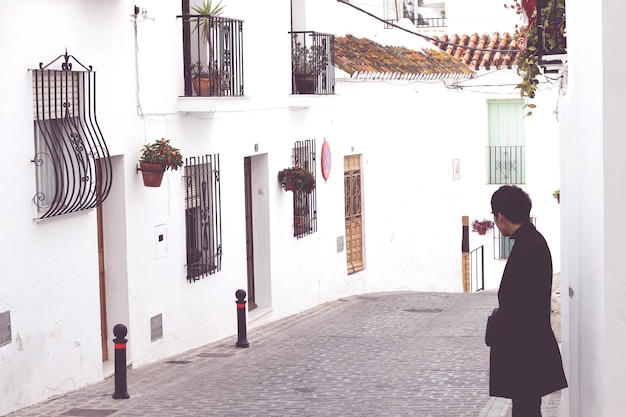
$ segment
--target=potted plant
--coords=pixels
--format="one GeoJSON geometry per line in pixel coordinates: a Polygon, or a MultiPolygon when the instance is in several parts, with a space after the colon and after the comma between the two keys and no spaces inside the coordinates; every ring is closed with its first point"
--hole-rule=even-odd
{"type": "Polygon", "coordinates": [[[315,188],[316,184],[314,175],[309,171],[301,167],[289,167],[278,172],[278,179],[282,186],[287,191],[297,191],[306,193],[310,193],[315,188]]]}
{"type": "Polygon", "coordinates": [[[206,65],[205,66],[201,61],[191,65],[191,69],[192,85],[195,92],[197,96],[210,96],[211,79],[210,76],[211,76],[206,65]]]}
{"type": "MultiPolygon", "coordinates": [[[[559,45],[563,45],[566,41],[565,12],[565,0],[553,0],[543,3],[539,11],[536,0],[514,0],[514,4],[505,6],[516,10],[517,15],[525,15],[528,21],[527,27],[516,28],[515,39],[520,50],[515,62],[517,66],[517,72],[521,79],[520,83],[516,86],[520,91],[520,96],[529,100],[534,98],[539,84],[538,76],[542,74],[539,65],[539,48],[555,49],[559,45]],[[541,46],[539,40],[541,34],[541,46]]],[[[528,102],[526,106],[530,108],[526,115],[532,115],[532,111],[537,105],[528,102]]]]}
{"type": "Polygon", "coordinates": [[[142,173],[144,185],[150,187],[160,187],[163,175],[166,169],[176,170],[183,165],[183,158],[179,150],[170,145],[170,140],[163,138],[144,146],[141,151],[141,156],[139,162],[139,169],[142,173]]]}
{"type": "Polygon", "coordinates": [[[558,189],[554,191],[552,195],[557,201],[557,203],[561,204],[560,203],[560,189],[558,189]]]}
{"type": "Polygon", "coordinates": [[[197,30],[202,32],[201,40],[207,45],[207,60],[210,65],[205,65],[202,61],[192,65],[192,80],[201,79],[203,83],[192,81],[195,84],[200,84],[201,88],[196,90],[196,94],[203,96],[220,95],[215,92],[211,93],[211,87],[215,90],[225,90],[228,85],[224,71],[220,70],[217,59],[214,55],[212,44],[212,33],[215,29],[212,17],[221,15],[225,7],[222,1],[207,0],[203,0],[202,4],[194,6],[191,9],[198,15],[204,16],[192,19],[196,24],[193,32],[197,30]],[[206,84],[209,88],[203,89],[206,84]]]}
{"type": "MultiPolygon", "coordinates": [[[[217,16],[221,15],[225,7],[226,6],[222,4],[222,0],[217,1],[211,0],[203,0],[202,5],[197,5],[192,7],[192,9],[195,13],[199,15],[210,16],[217,16]]],[[[196,26],[195,30],[201,29],[203,37],[207,42],[210,46],[210,32],[211,28],[210,23],[208,18],[196,18],[196,26]]]]}
{"type": "Polygon", "coordinates": [[[484,218],[482,222],[476,219],[472,222],[472,231],[476,232],[480,235],[485,235],[487,230],[493,229],[494,225],[495,224],[491,221],[485,219],[484,218]]]}
{"type": "Polygon", "coordinates": [[[327,69],[328,59],[325,49],[320,45],[308,47],[303,45],[294,39],[292,53],[292,72],[294,77],[296,88],[296,92],[300,94],[311,94],[315,92],[315,79],[327,69]]]}

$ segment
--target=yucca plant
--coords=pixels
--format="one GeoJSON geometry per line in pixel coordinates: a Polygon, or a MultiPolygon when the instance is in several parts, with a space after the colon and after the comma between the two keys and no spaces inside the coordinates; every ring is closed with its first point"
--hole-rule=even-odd
{"type": "MultiPolygon", "coordinates": [[[[211,0],[203,0],[202,5],[197,5],[192,7],[192,9],[196,14],[201,15],[206,15],[217,16],[221,15],[225,7],[226,6],[222,4],[222,0],[217,1],[211,0]]],[[[202,18],[198,18],[194,19],[196,22],[196,28],[193,30],[202,30],[203,38],[210,44],[210,30],[209,19],[206,17],[202,18]]]]}

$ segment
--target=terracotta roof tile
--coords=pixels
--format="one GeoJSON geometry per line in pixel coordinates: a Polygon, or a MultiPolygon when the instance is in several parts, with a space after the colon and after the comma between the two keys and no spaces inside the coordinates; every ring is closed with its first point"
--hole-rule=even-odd
{"type": "Polygon", "coordinates": [[[351,75],[352,78],[361,78],[374,79],[378,78],[393,79],[426,79],[471,78],[476,75],[469,67],[458,60],[436,49],[425,48],[420,51],[415,51],[404,47],[392,46],[385,46],[365,38],[356,38],[353,34],[335,38],[335,65],[340,69],[351,75]]]}
{"type": "Polygon", "coordinates": [[[471,35],[460,35],[455,34],[451,36],[445,34],[440,37],[435,34],[431,43],[435,45],[450,55],[456,57],[475,70],[485,69],[489,70],[492,67],[499,69],[503,67],[511,69],[520,50],[515,40],[511,34],[505,33],[501,35],[496,31],[493,35],[489,36],[488,34],[478,35],[478,32],[471,35]],[[512,50],[516,52],[506,52],[512,50]]]}

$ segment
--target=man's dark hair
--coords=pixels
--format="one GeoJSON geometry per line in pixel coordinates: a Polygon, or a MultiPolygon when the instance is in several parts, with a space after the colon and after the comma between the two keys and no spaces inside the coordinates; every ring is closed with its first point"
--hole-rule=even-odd
{"type": "Polygon", "coordinates": [[[493,214],[500,213],[504,215],[510,222],[517,224],[521,224],[529,221],[530,212],[532,207],[532,203],[528,194],[519,187],[512,185],[504,185],[494,192],[491,199],[491,205],[493,214]]]}

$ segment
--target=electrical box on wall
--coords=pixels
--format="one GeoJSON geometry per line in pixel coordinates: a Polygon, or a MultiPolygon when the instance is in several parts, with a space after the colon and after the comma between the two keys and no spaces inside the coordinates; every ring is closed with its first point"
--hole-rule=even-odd
{"type": "Polygon", "coordinates": [[[166,256],[167,252],[166,238],[167,234],[166,225],[162,224],[155,227],[155,237],[156,257],[157,259],[166,256]]]}

